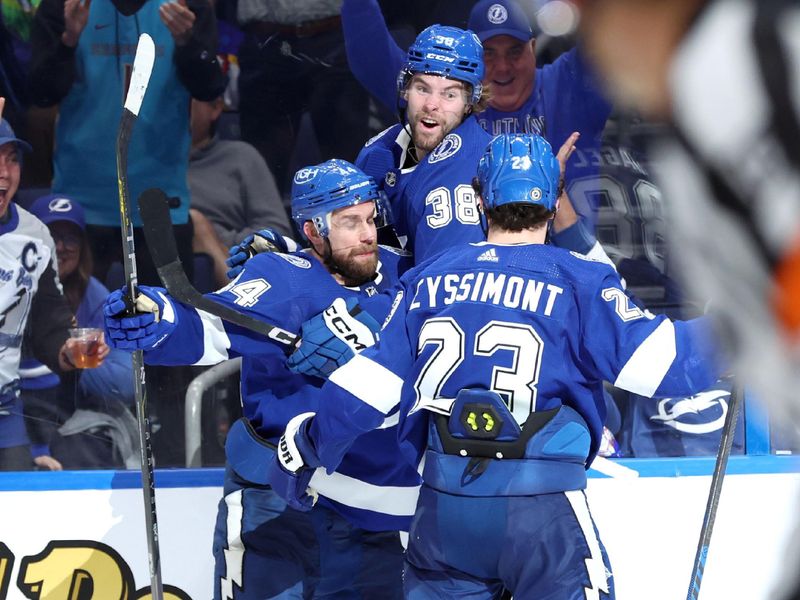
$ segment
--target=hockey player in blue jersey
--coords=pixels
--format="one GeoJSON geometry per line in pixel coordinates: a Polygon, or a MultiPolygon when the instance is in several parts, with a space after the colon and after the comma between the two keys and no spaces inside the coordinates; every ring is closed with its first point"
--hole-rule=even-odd
{"type": "MultiPolygon", "coordinates": [[[[483,87],[484,66],[481,42],[472,32],[448,26],[432,25],[420,33],[408,51],[394,86],[402,121],[368,141],[356,160],[358,166],[382,185],[392,207],[395,230],[404,247],[412,251],[416,264],[456,244],[484,240],[476,198],[471,185],[480,157],[491,138],[475,120],[487,104],[488,96],[483,87]]],[[[565,196],[563,206],[551,232],[551,241],[557,245],[600,258],[606,255],[580,220],[565,196]]],[[[246,257],[260,250],[250,239],[231,249],[229,264],[236,270],[246,257]]],[[[559,157],[565,167],[579,137],[578,132],[565,133],[559,157]]],[[[262,239],[280,240],[275,232],[264,232],[262,239]]]]}
{"type": "MultiPolygon", "coordinates": [[[[476,198],[471,185],[480,157],[491,138],[478,123],[489,98],[481,84],[484,73],[482,45],[472,32],[446,26],[434,25],[421,32],[409,49],[396,84],[401,122],[368,141],[355,163],[381,183],[390,200],[395,217],[395,228],[401,241],[412,251],[417,264],[454,244],[484,240],[476,198]]],[[[582,223],[565,196],[563,210],[554,224],[550,237],[553,243],[582,253],[603,256],[602,249],[582,223]]],[[[559,157],[565,166],[580,136],[575,132],[565,132],[559,157]]]]}
{"type": "Polygon", "coordinates": [[[311,505],[306,489],[313,467],[335,468],[354,439],[378,426],[399,408],[401,448],[414,465],[424,454],[423,485],[411,530],[404,580],[406,598],[495,598],[504,585],[517,599],[557,599],[614,598],[614,587],[609,565],[584,495],[587,468],[596,453],[605,415],[601,381],[607,380],[624,389],[647,396],[687,395],[708,387],[717,377],[716,358],[705,321],[675,321],[646,314],[630,303],[615,271],[586,257],[544,244],[547,225],[557,207],[559,168],[548,144],[540,136],[502,135],[492,141],[480,163],[476,188],[485,212],[489,240],[456,248],[404,274],[378,342],[332,373],[322,390],[319,410],[293,422],[281,442],[288,451],[278,454],[271,470],[295,475],[295,486],[286,488],[288,502],[301,508],[311,505]]]}
{"type": "MultiPolygon", "coordinates": [[[[227,463],[223,498],[220,502],[214,542],[216,599],[315,598],[395,598],[401,595],[402,548],[397,530],[407,530],[416,501],[419,479],[416,469],[398,459],[396,421],[355,443],[335,473],[318,472],[312,480],[320,496],[316,507],[309,515],[289,508],[268,484],[265,473],[280,434],[298,415],[318,410],[319,396],[310,393],[323,384],[320,379],[294,374],[285,367],[286,355],[275,343],[171,299],[163,289],[141,286],[140,293],[158,307],[159,321],[151,314],[120,318],[122,292],[111,294],[105,308],[107,332],[112,346],[144,349],[146,363],[208,365],[240,354],[243,358],[241,391],[244,417],[229,432],[226,445],[227,463]]],[[[253,258],[230,284],[209,296],[216,301],[291,331],[299,331],[302,322],[326,308],[333,299],[344,296],[327,316],[361,335],[369,335],[368,321],[375,330],[387,313],[391,299],[378,292],[395,284],[407,258],[376,244],[376,221],[383,212],[383,200],[373,180],[345,161],[333,160],[298,171],[293,180],[292,216],[312,248],[294,253],[265,253],[253,258]],[[350,316],[344,302],[359,299],[364,310],[356,319],[350,316]]],[[[316,365],[325,373],[325,364],[316,365]]]]}
{"type": "MultiPolygon", "coordinates": [[[[480,0],[471,10],[467,28],[476,33],[483,45],[485,68],[483,83],[491,88],[487,109],[478,116],[479,124],[493,136],[501,133],[528,132],[542,135],[556,148],[574,131],[580,131],[579,149],[595,148],[612,107],[601,92],[598,79],[589,66],[580,48],[574,48],[557,58],[552,64],[537,67],[534,33],[524,9],[514,0],[480,0]]],[[[393,76],[404,62],[404,53],[391,37],[382,17],[377,0],[345,0],[342,5],[342,19],[349,64],[359,81],[377,98],[390,108],[396,107],[393,76]]],[[[571,180],[588,173],[584,168],[578,173],[573,164],[566,176],[571,180]]]]}
{"type": "Polygon", "coordinates": [[[453,27],[434,25],[424,30],[410,47],[397,79],[395,90],[401,107],[401,122],[369,141],[355,163],[378,181],[383,181],[395,218],[395,229],[418,263],[452,244],[481,238],[477,205],[469,183],[474,175],[480,155],[491,137],[478,124],[475,114],[487,106],[482,84],[484,69],[481,44],[473,33],[453,27]]]}

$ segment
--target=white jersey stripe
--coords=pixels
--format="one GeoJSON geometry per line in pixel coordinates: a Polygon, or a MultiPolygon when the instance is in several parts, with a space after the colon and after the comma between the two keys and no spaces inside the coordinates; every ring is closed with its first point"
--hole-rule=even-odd
{"type": "Polygon", "coordinates": [[[225,332],[222,320],[218,317],[197,309],[203,328],[203,342],[204,354],[194,365],[214,365],[230,358],[228,353],[231,343],[225,332]]]}
{"type": "Polygon", "coordinates": [[[324,468],[318,468],[313,475],[309,485],[321,495],[350,507],[396,516],[410,517],[414,514],[419,493],[419,486],[402,487],[398,486],[381,486],[372,484],[335,472],[327,474],[324,468]]]}
{"type": "Polygon", "coordinates": [[[674,324],[668,320],[664,320],[641,344],[633,354],[620,372],[613,386],[647,397],[651,397],[659,386],[674,360],[676,356],[676,345],[674,324]]]}
{"type": "Polygon", "coordinates": [[[352,359],[331,374],[329,380],[385,415],[399,403],[402,387],[404,381],[388,369],[377,363],[360,355],[355,355],[352,359]]]}
{"type": "Polygon", "coordinates": [[[233,584],[241,587],[243,580],[243,564],[245,548],[241,538],[243,512],[242,501],[242,490],[237,490],[228,495],[224,499],[227,509],[226,527],[227,531],[227,548],[223,550],[225,560],[226,576],[220,580],[220,595],[223,600],[232,600],[234,596],[233,584]]]}

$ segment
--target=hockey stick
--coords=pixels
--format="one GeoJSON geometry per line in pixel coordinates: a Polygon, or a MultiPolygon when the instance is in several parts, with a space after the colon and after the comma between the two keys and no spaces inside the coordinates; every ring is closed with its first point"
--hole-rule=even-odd
{"type": "Polygon", "coordinates": [[[169,293],[177,300],[225,320],[260,334],[284,346],[287,352],[293,351],[299,340],[298,336],[290,332],[235,310],[206,297],[196,290],[188,278],[178,255],[173,233],[167,197],[161,189],[147,189],[139,198],[138,202],[146,241],[160,278],[169,293]]]}
{"type": "MultiPolygon", "coordinates": [[[[130,213],[127,179],[127,156],[130,137],[146,91],[154,63],[155,49],[152,37],[142,33],[138,42],[131,79],[124,106],[116,141],[116,158],[122,241],[124,252],[123,260],[129,307],[128,312],[132,312],[133,301],[136,297],[138,284],[132,223],[130,213]]],[[[147,530],[147,541],[152,600],[163,600],[153,469],[153,463],[145,381],[145,375],[142,350],[132,352],[137,419],[139,434],[143,497],[147,530]]]]}
{"type": "Polygon", "coordinates": [[[728,411],[724,424],[712,479],[701,532],[694,561],[692,575],[687,600],[694,600],[698,599],[717,510],[728,460],[731,450],[742,399],[743,391],[735,381],[731,393],[728,411]]]}

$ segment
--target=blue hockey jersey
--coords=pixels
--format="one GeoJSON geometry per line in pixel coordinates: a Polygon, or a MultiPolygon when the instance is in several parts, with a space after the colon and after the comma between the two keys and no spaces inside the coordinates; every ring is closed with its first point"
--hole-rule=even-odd
{"type": "Polygon", "coordinates": [[[655,184],[647,156],[632,146],[620,142],[615,134],[597,148],[577,150],[571,161],[580,171],[594,173],[568,181],[567,187],[571,200],[579,212],[592,211],[596,217],[596,237],[616,265],[618,271],[627,283],[627,288],[655,311],[676,310],[682,301],[679,287],[672,277],[666,242],[666,217],[660,188],[655,184]]]}
{"type": "MultiPolygon", "coordinates": [[[[237,356],[243,356],[241,392],[244,415],[263,438],[276,443],[291,418],[303,412],[317,411],[322,400],[315,392],[322,384],[321,380],[292,373],[285,366],[286,356],[279,346],[250,331],[223,321],[214,316],[175,302],[178,325],[163,344],[145,353],[146,362],[153,364],[212,364],[237,356]]],[[[407,257],[381,246],[378,274],[373,281],[358,288],[340,286],[318,260],[303,252],[289,254],[271,253],[259,254],[247,262],[241,274],[225,287],[208,296],[215,301],[290,331],[299,332],[303,322],[327,308],[336,297],[358,297],[361,307],[381,322],[388,311],[392,297],[379,293],[394,285],[408,261],[407,257]]],[[[357,526],[371,530],[406,530],[416,503],[419,477],[415,469],[397,459],[397,422],[395,418],[355,444],[335,473],[325,474],[322,469],[314,475],[313,486],[320,491],[320,502],[336,510],[357,526]]],[[[228,456],[229,463],[236,463],[241,457],[228,456]]]]}
{"type": "Polygon", "coordinates": [[[445,137],[441,143],[408,175],[401,195],[397,201],[395,216],[398,222],[407,228],[403,233],[408,237],[407,248],[413,252],[416,265],[435,254],[459,244],[482,241],[485,237],[480,221],[477,198],[472,186],[472,180],[476,176],[478,163],[491,138],[478,124],[474,117],[470,117],[445,137]]]}
{"type": "Polygon", "coordinates": [[[718,376],[714,351],[705,320],[672,322],[663,316],[649,316],[629,301],[613,268],[548,245],[501,245],[484,242],[460,247],[410,271],[402,279],[379,342],[333,373],[321,393],[325,398],[308,431],[324,466],[334,468],[353,439],[377,426],[400,405],[402,449],[414,465],[427,444],[427,415],[449,405],[463,388],[490,389],[500,393],[517,423],[524,423],[531,413],[567,405],[582,418],[591,437],[585,460],[590,463],[599,444],[605,415],[602,381],[644,396],[687,396],[710,386],[718,376]]]}

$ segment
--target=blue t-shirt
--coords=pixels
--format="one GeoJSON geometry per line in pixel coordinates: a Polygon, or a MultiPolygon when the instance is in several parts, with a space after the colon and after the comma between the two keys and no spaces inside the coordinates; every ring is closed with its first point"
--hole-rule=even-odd
{"type": "MultiPolygon", "coordinates": [[[[136,13],[127,17],[118,12],[111,2],[91,3],[88,20],[75,51],[76,78],[67,95],[60,103],[56,134],[53,191],[79,199],[86,212],[86,223],[102,226],[119,226],[120,222],[115,153],[115,141],[139,35],[146,31],[155,42],[156,56],[147,91],[131,136],[128,154],[128,180],[130,200],[134,201],[147,188],[161,188],[168,197],[180,199],[180,206],[171,210],[172,221],[179,225],[188,222],[189,196],[187,174],[190,141],[189,120],[190,93],[179,79],[174,59],[175,45],[172,36],[159,15],[159,8],[166,0],[145,1],[136,13]]],[[[141,226],[138,210],[131,210],[131,218],[135,226],[141,226]]]]}

